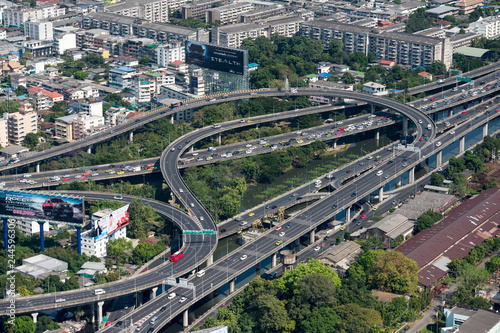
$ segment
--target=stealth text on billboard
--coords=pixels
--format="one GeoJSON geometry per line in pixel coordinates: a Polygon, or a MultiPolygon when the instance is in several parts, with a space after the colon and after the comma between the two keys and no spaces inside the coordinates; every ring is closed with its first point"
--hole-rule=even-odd
{"type": "Polygon", "coordinates": [[[186,44],[186,63],[191,64],[210,69],[242,75],[243,75],[247,66],[248,59],[246,50],[223,47],[195,42],[187,41],[186,44]]]}

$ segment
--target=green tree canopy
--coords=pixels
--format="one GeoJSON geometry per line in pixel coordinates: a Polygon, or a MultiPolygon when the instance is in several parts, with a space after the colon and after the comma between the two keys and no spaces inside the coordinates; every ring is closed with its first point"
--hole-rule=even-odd
{"type": "Polygon", "coordinates": [[[351,73],[347,72],[345,72],[342,76],[340,80],[346,84],[353,84],[355,83],[355,79],[353,75],[351,73]]]}
{"type": "Polygon", "coordinates": [[[431,185],[437,186],[441,186],[443,183],[445,179],[443,175],[435,172],[431,174],[431,185]]]}

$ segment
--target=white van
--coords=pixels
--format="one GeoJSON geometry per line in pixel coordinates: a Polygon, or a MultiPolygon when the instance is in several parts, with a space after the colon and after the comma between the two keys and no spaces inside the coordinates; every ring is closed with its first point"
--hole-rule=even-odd
{"type": "Polygon", "coordinates": [[[150,322],[150,325],[154,325],[157,319],[156,315],[155,317],[152,318],[150,322]]]}
{"type": "Polygon", "coordinates": [[[99,295],[105,294],[105,290],[101,289],[96,289],[95,288],[94,293],[96,296],[99,295]]]}
{"type": "Polygon", "coordinates": [[[381,176],[383,174],[383,170],[379,170],[377,173],[377,176],[381,176]]]}
{"type": "Polygon", "coordinates": [[[201,270],[197,273],[197,277],[201,277],[205,275],[205,270],[201,270]]]}

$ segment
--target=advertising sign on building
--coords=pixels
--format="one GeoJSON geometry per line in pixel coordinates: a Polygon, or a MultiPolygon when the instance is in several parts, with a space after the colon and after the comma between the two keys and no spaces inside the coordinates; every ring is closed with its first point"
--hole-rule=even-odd
{"type": "Polygon", "coordinates": [[[59,222],[76,225],[82,225],[84,220],[83,207],[83,199],[78,197],[72,197],[38,193],[34,192],[29,192],[6,190],[0,190],[0,215],[9,215],[21,218],[27,218],[37,220],[43,220],[51,222],[59,222]]]}
{"type": "Polygon", "coordinates": [[[186,63],[210,69],[241,75],[245,74],[245,70],[248,66],[248,51],[242,49],[230,48],[190,41],[186,41],[186,63]]]}
{"type": "Polygon", "coordinates": [[[128,225],[129,221],[129,214],[128,210],[130,205],[126,205],[114,211],[100,219],[93,221],[93,228],[95,231],[95,237],[100,238],[105,236],[109,236],[124,226],[128,225]]]}

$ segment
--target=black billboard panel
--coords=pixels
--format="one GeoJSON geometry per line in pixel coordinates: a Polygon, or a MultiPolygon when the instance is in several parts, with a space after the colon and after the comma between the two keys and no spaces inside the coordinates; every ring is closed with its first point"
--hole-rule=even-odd
{"type": "Polygon", "coordinates": [[[83,198],[45,194],[33,192],[29,192],[6,190],[0,190],[0,215],[9,215],[17,217],[38,220],[43,220],[56,223],[61,222],[76,225],[83,225],[84,218],[83,207],[83,198]]]}
{"type": "Polygon", "coordinates": [[[224,47],[196,42],[186,41],[185,54],[186,63],[206,68],[240,75],[244,74],[248,65],[248,51],[246,50],[224,47]]]}

